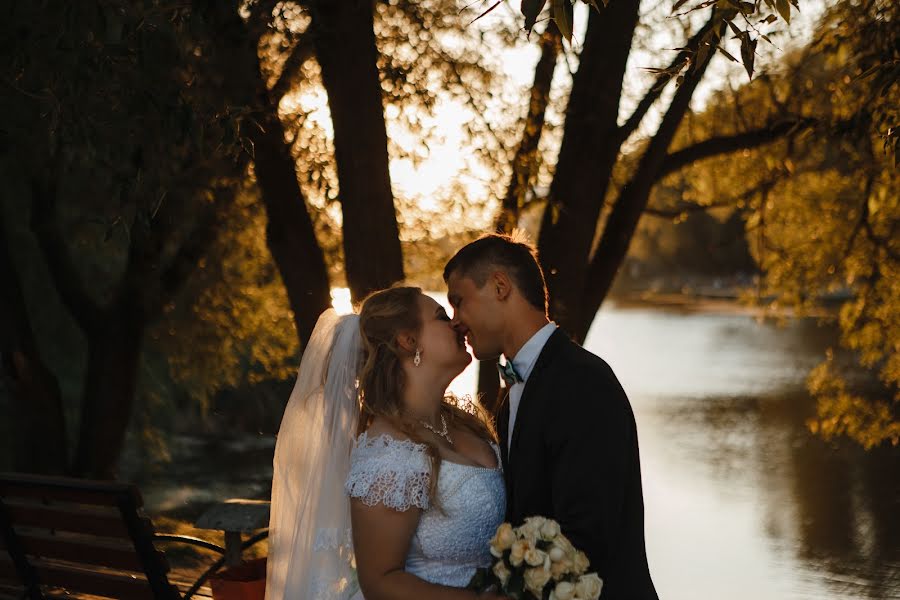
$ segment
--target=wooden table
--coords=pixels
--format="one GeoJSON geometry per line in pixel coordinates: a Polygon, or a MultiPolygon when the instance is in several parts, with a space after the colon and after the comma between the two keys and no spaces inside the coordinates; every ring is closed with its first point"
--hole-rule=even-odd
{"type": "Polygon", "coordinates": [[[249,533],[268,527],[270,511],[270,501],[239,499],[230,499],[213,505],[200,516],[195,523],[196,528],[223,531],[225,538],[225,566],[231,566],[241,564],[241,554],[242,534],[249,533]]]}

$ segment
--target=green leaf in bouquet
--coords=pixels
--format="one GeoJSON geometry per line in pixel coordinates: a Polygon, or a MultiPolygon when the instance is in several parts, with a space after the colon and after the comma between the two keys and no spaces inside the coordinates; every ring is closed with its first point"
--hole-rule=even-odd
{"type": "Polygon", "coordinates": [[[515,600],[522,600],[527,598],[524,583],[524,572],[518,569],[514,570],[503,591],[506,595],[515,600]]]}
{"type": "Polygon", "coordinates": [[[487,568],[478,568],[466,588],[467,589],[481,592],[488,588],[491,584],[495,583],[492,572],[487,568]]]}

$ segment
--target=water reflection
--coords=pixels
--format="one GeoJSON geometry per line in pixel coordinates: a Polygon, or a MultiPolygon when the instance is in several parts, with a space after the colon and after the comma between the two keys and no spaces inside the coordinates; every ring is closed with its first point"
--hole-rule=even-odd
{"type": "Polygon", "coordinates": [[[818,362],[833,333],[805,320],[781,328],[760,324],[743,315],[676,315],[659,311],[610,309],[602,311],[585,345],[608,360],[618,373],[633,402],[639,427],[646,497],[648,553],[662,598],[900,598],[900,511],[900,453],[895,449],[883,449],[867,453],[848,444],[827,444],[811,436],[803,425],[813,406],[802,385],[808,368],[818,362]]]}

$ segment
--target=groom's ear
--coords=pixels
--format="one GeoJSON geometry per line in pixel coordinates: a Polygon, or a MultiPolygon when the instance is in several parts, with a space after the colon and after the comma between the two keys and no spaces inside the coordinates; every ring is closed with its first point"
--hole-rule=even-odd
{"type": "Polygon", "coordinates": [[[497,270],[493,273],[488,283],[493,287],[492,291],[498,301],[505,301],[510,295],[512,291],[512,281],[506,272],[497,270]]]}

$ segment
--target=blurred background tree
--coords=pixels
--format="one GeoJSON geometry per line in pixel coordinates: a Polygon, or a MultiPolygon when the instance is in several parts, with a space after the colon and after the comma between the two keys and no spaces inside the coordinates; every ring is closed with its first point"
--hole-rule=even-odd
{"type": "MultiPolygon", "coordinates": [[[[7,231],[29,224],[40,252],[40,264],[66,313],[78,328],[81,389],[77,420],[66,423],[51,372],[59,366],[52,349],[46,362],[37,348],[55,343],[53,334],[37,341],[24,308],[29,291],[15,280],[4,300],[11,302],[12,324],[4,338],[5,371],[15,391],[21,422],[12,424],[18,439],[16,465],[102,477],[111,475],[131,416],[144,331],[179,291],[218,232],[220,211],[233,201],[233,190],[243,171],[239,140],[234,131],[239,111],[230,111],[216,92],[188,11],[145,3],[92,3],[75,5],[53,2],[38,4],[7,3],[3,28],[3,92],[5,111],[3,167],[8,193],[4,208],[10,221],[7,231]],[[74,456],[67,461],[65,430],[75,430],[74,456]]],[[[26,244],[9,244],[16,232],[3,235],[10,256],[29,248],[26,244]]],[[[19,267],[24,279],[32,279],[26,267],[19,267]]]]}

